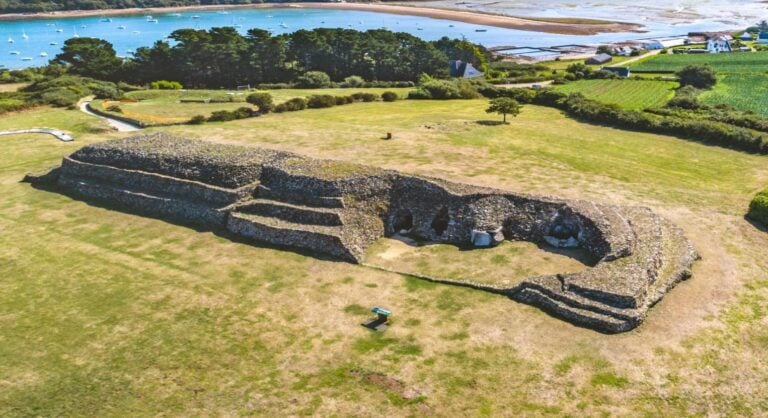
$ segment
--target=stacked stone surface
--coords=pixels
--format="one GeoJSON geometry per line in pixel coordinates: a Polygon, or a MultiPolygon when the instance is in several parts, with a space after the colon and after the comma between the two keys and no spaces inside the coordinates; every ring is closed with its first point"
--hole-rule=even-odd
{"type": "Polygon", "coordinates": [[[252,240],[325,255],[350,262],[361,262],[368,246],[381,237],[404,233],[422,239],[459,245],[494,245],[503,239],[532,241],[544,245],[585,248],[598,262],[586,271],[528,278],[513,286],[501,279],[498,284],[478,284],[457,280],[439,280],[499,293],[536,306],[573,323],[606,332],[623,332],[640,325],[650,307],[680,280],[687,278],[697,254],[680,229],[645,208],[611,206],[520,194],[404,174],[361,165],[309,158],[285,152],[197,141],[156,134],[106,142],[87,146],[65,159],[57,175],[44,177],[68,192],[87,198],[101,200],[127,211],[189,222],[252,240]]]}

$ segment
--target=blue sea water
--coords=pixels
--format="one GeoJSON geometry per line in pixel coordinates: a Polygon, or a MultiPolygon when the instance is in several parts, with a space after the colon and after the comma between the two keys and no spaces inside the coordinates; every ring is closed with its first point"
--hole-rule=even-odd
{"type": "Polygon", "coordinates": [[[289,9],[253,9],[229,10],[225,12],[207,11],[159,14],[152,17],[156,22],[145,16],[138,15],[124,16],[47,19],[0,22],[0,68],[16,69],[44,65],[58,53],[66,40],[75,36],[102,38],[112,43],[119,56],[129,56],[139,47],[152,45],[155,41],[163,39],[175,30],[185,28],[207,29],[212,27],[233,26],[243,33],[254,27],[268,30],[274,34],[292,32],[300,29],[327,28],[350,28],[360,30],[385,28],[393,31],[406,32],[427,40],[434,40],[444,36],[466,39],[487,46],[507,45],[540,47],[567,44],[595,44],[643,37],[684,34],[688,31],[702,29],[694,25],[669,25],[659,24],[647,28],[649,32],[644,34],[630,33],[617,33],[582,36],[552,34],[506,29],[431,18],[358,11],[315,9],[305,8],[289,9]]]}

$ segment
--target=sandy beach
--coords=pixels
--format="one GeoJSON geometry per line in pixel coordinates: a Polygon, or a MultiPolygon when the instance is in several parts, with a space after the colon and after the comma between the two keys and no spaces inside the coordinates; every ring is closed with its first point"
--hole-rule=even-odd
{"type": "Polygon", "coordinates": [[[155,14],[181,12],[241,9],[300,8],[350,10],[427,17],[511,29],[558,34],[589,35],[614,32],[642,32],[642,26],[633,23],[569,20],[530,19],[472,11],[389,4],[367,3],[277,3],[273,4],[237,5],[196,6],[161,8],[145,8],[96,10],[22,14],[0,14],[0,21],[97,16],[107,16],[141,14],[155,14]]]}

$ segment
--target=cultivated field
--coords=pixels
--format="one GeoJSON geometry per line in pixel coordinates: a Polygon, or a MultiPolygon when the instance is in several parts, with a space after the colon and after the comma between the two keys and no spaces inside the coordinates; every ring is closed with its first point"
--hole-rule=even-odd
{"type": "Polygon", "coordinates": [[[697,64],[706,64],[712,66],[718,73],[722,72],[727,73],[742,73],[765,72],[766,64],[768,64],[768,50],[763,52],[745,53],[701,54],[661,54],[650,59],[645,60],[631,66],[632,71],[657,72],[673,72],[679,70],[688,65],[697,64]]]}
{"type": "MultiPolygon", "coordinates": [[[[334,108],[277,114],[226,123],[174,127],[165,130],[214,141],[258,145],[517,191],[650,207],[680,225],[704,258],[694,266],[693,278],[670,292],[636,331],[610,336],[579,328],[502,297],[462,288],[443,286],[347,263],[326,261],[293,252],[238,243],[211,232],[114,211],[20,183],[26,172],[46,170],[82,145],[119,136],[96,119],[76,111],[42,109],[1,117],[0,129],[51,126],[75,132],[75,143],[62,143],[45,136],[3,137],[0,158],[0,389],[0,416],[220,416],[224,415],[409,416],[756,416],[768,414],[768,321],[768,235],[743,219],[750,198],[768,183],[767,158],[667,137],[623,131],[576,122],[549,108],[528,106],[508,125],[488,126],[487,100],[439,102],[360,103],[334,108]],[[360,326],[373,305],[393,310],[393,325],[377,335],[360,326]],[[385,132],[393,132],[392,141],[380,140],[385,132]]],[[[478,256],[482,272],[503,272],[494,261],[534,272],[543,267],[516,258],[522,255],[568,263],[542,250],[511,243],[478,256]]],[[[442,274],[464,274],[457,267],[445,272],[456,250],[424,247],[400,255],[414,268],[442,274]]],[[[382,242],[372,257],[386,257],[392,243],[382,242]]],[[[457,255],[471,263],[473,251],[457,255]]]]}
{"type": "Polygon", "coordinates": [[[555,90],[565,93],[581,93],[586,97],[603,103],[616,104],[624,108],[630,109],[641,110],[646,108],[663,106],[666,102],[674,96],[674,90],[679,84],[674,82],[616,79],[607,79],[605,80],[581,80],[562,85],[555,86],[555,90]]]}
{"type": "Polygon", "coordinates": [[[714,105],[722,103],[730,105],[737,109],[745,111],[751,111],[764,117],[768,117],[768,76],[765,74],[751,73],[753,74],[741,73],[743,74],[722,74],[718,76],[718,82],[712,90],[704,93],[699,97],[704,103],[714,105]]]}
{"type": "MultiPolygon", "coordinates": [[[[100,100],[95,101],[91,104],[104,112],[111,106],[119,106],[122,110],[121,115],[144,122],[149,125],[183,123],[197,115],[209,116],[213,111],[226,110],[231,111],[241,107],[252,107],[244,101],[248,94],[253,92],[229,92],[222,90],[153,90],[131,92],[124,95],[129,99],[139,101],[133,102],[104,101],[100,100]],[[186,100],[198,101],[207,100],[213,101],[209,103],[192,102],[181,103],[186,100]]],[[[413,88],[350,88],[348,89],[286,89],[270,91],[276,104],[283,102],[295,97],[305,97],[316,94],[350,95],[361,91],[380,94],[386,91],[394,91],[404,97],[413,88]]]]}

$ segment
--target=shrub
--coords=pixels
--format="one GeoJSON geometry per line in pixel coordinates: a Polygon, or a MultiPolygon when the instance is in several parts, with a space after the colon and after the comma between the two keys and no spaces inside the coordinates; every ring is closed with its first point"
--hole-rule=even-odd
{"type": "Polygon", "coordinates": [[[409,93],[408,99],[432,99],[439,100],[462,99],[468,99],[477,98],[479,95],[477,87],[468,80],[461,79],[459,80],[428,80],[422,83],[418,89],[409,93]]]}
{"type": "Polygon", "coordinates": [[[365,84],[365,80],[361,77],[360,76],[352,75],[353,76],[346,77],[342,83],[341,82],[341,87],[345,87],[354,88],[361,87],[365,84]]]}
{"type": "Polygon", "coordinates": [[[118,113],[122,113],[123,112],[120,106],[116,105],[112,105],[106,108],[106,110],[110,112],[118,113]]]}
{"type": "Polygon", "coordinates": [[[678,88],[674,97],[668,102],[666,106],[669,107],[687,109],[698,109],[702,107],[698,101],[697,96],[699,95],[700,91],[691,85],[688,85],[678,88]]]}
{"type": "Polygon", "coordinates": [[[679,79],[681,86],[687,86],[689,85],[701,89],[708,89],[714,86],[717,81],[716,75],[714,69],[708,65],[688,65],[676,73],[679,79]]]}
{"type": "Polygon", "coordinates": [[[307,108],[307,100],[303,98],[294,98],[287,101],[276,106],[274,110],[275,112],[280,113],[290,111],[298,111],[303,110],[307,108]]]}
{"type": "Polygon", "coordinates": [[[331,81],[330,77],[326,73],[319,71],[310,71],[297,78],[297,85],[301,88],[322,88],[331,86],[331,81]]]}
{"type": "Polygon", "coordinates": [[[45,103],[57,107],[72,107],[77,103],[82,96],[71,89],[65,88],[57,88],[48,90],[41,94],[40,99],[45,103]]]}
{"type": "Polygon", "coordinates": [[[257,88],[261,90],[274,90],[287,89],[294,88],[294,85],[287,83],[263,83],[258,85],[257,84],[257,88]]]}
{"type": "Polygon", "coordinates": [[[260,113],[268,113],[274,109],[274,105],[272,96],[268,93],[254,93],[247,96],[246,101],[247,102],[257,107],[260,113]]]}
{"type": "Polygon", "coordinates": [[[307,103],[307,108],[327,108],[335,106],[337,103],[337,98],[331,95],[313,95],[308,98],[307,103]]]}
{"type": "Polygon", "coordinates": [[[385,91],[387,92],[382,93],[381,97],[384,102],[393,102],[398,100],[399,98],[398,94],[394,92],[389,91],[385,91]]]}
{"type": "Polygon", "coordinates": [[[379,97],[377,94],[364,92],[357,92],[359,93],[355,93],[350,96],[354,101],[371,102],[375,101],[379,99],[379,97]]]}
{"type": "Polygon", "coordinates": [[[155,90],[179,90],[183,88],[182,84],[176,81],[158,80],[159,81],[154,81],[150,83],[150,89],[155,90]]]}
{"type": "Polygon", "coordinates": [[[747,215],[750,219],[761,223],[768,228],[768,188],[757,194],[751,202],[749,207],[749,211],[747,215]]]}
{"type": "Polygon", "coordinates": [[[195,125],[199,125],[205,123],[207,118],[203,115],[197,115],[193,117],[188,121],[188,124],[195,125]]]}
{"type": "Polygon", "coordinates": [[[209,122],[221,122],[230,121],[252,117],[254,113],[252,109],[247,107],[242,107],[232,111],[228,111],[224,110],[220,111],[214,111],[208,119],[209,122]]]}
{"type": "Polygon", "coordinates": [[[335,99],[335,104],[338,105],[343,105],[352,103],[355,101],[353,97],[349,96],[336,96],[335,99]]]}

